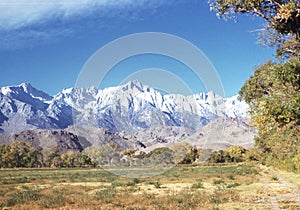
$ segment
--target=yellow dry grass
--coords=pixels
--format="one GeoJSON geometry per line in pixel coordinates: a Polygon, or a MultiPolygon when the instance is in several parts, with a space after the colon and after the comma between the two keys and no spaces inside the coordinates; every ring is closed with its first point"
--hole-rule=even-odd
{"type": "Polygon", "coordinates": [[[252,164],[239,164],[241,165],[209,166],[196,165],[192,166],[178,166],[159,176],[136,179],[117,176],[101,169],[77,169],[19,170],[0,170],[0,208],[5,209],[175,209],[271,209],[300,209],[299,191],[300,175],[296,174],[278,171],[268,167],[252,164]]]}

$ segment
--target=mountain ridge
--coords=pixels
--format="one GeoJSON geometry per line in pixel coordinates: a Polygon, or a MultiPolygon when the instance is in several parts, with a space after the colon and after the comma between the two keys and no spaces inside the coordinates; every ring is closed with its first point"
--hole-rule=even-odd
{"type": "Polygon", "coordinates": [[[111,87],[101,90],[94,87],[88,88],[67,88],[52,96],[35,88],[29,83],[23,83],[17,86],[8,86],[0,88],[0,133],[7,133],[17,132],[30,129],[63,129],[74,125],[79,126],[102,127],[115,132],[125,131],[131,133],[148,128],[163,126],[177,126],[197,130],[216,118],[223,117],[227,118],[230,117],[238,119],[248,117],[247,111],[248,107],[245,102],[237,100],[237,95],[229,98],[223,98],[212,92],[206,93],[202,93],[186,96],[175,94],[162,94],[154,89],[137,81],[131,81],[127,83],[116,87],[111,87]]]}

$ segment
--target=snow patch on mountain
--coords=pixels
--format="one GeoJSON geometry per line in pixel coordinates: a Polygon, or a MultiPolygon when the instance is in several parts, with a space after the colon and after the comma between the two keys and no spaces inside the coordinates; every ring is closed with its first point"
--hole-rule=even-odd
{"type": "Polygon", "coordinates": [[[246,103],[238,100],[236,96],[229,98],[222,98],[213,92],[205,93],[201,93],[189,96],[174,94],[164,95],[149,86],[144,85],[137,81],[131,81],[122,85],[99,90],[94,87],[88,88],[70,88],[64,89],[53,97],[33,87],[28,83],[23,83],[18,86],[0,87],[0,132],[7,133],[28,129],[62,129],[73,125],[95,127],[102,127],[114,131],[124,131],[132,133],[144,129],[165,126],[173,126],[184,127],[195,130],[199,129],[214,119],[221,117],[238,119],[248,117],[247,111],[248,107],[246,103]]]}

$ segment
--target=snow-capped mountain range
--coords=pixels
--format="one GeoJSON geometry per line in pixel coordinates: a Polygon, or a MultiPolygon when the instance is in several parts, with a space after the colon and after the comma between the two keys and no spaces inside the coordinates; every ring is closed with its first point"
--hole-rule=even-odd
{"type": "Polygon", "coordinates": [[[164,95],[152,88],[142,84],[135,80],[123,85],[99,90],[93,87],[85,89],[83,88],[72,88],[64,89],[53,97],[33,87],[28,83],[23,83],[17,86],[0,87],[0,133],[9,133],[32,129],[62,129],[73,125],[95,127],[102,127],[114,131],[136,132],[141,129],[163,126],[177,126],[184,127],[196,130],[205,125],[209,122],[219,117],[232,118],[243,118],[248,117],[247,112],[248,107],[246,103],[238,100],[236,96],[229,98],[223,98],[212,92],[196,94],[190,96],[186,96],[175,94],[164,95]]]}

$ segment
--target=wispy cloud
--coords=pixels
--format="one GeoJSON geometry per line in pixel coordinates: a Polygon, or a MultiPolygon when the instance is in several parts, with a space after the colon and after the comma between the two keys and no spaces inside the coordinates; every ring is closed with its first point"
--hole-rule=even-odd
{"type": "Polygon", "coordinates": [[[53,18],[67,19],[81,15],[86,15],[97,10],[107,13],[107,10],[111,10],[115,9],[133,7],[138,7],[160,5],[168,0],[58,0],[13,0],[2,0],[0,3],[0,30],[14,30],[19,28],[41,23],[53,18]]]}
{"type": "Polygon", "coordinates": [[[101,27],[105,22],[101,23],[101,18],[113,18],[117,17],[129,19],[136,18],[141,10],[150,8],[154,9],[162,5],[172,4],[183,0],[0,0],[0,50],[14,50],[14,49],[31,47],[33,45],[44,43],[50,43],[61,38],[72,36],[78,28],[78,24],[71,24],[83,20],[87,20],[84,27],[90,24],[94,24],[92,20],[95,15],[97,22],[97,27],[101,27]]]}

